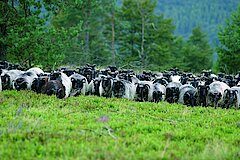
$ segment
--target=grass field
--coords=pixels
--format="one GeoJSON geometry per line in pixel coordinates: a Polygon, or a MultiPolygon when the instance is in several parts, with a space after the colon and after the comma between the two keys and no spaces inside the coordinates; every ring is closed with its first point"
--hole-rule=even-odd
{"type": "Polygon", "coordinates": [[[197,159],[208,159],[225,160],[240,159],[240,110],[228,109],[218,109],[198,107],[192,108],[177,104],[170,104],[163,102],[158,104],[145,102],[135,102],[122,99],[108,99],[100,97],[88,96],[71,97],[65,100],[55,98],[44,95],[38,95],[30,91],[5,91],[0,93],[0,159],[75,159],[142,159],[146,160],[155,159],[184,159],[188,160],[197,159]]]}

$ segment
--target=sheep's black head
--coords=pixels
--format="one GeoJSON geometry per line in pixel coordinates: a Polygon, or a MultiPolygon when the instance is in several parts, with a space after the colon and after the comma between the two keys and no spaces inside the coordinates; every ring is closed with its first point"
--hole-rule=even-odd
{"type": "Polygon", "coordinates": [[[32,90],[38,93],[41,93],[42,87],[47,83],[48,79],[48,77],[37,77],[39,78],[35,78],[32,83],[31,90],[32,90]]]}
{"type": "Polygon", "coordinates": [[[84,84],[86,83],[86,79],[79,79],[71,78],[72,86],[73,89],[80,89],[81,90],[82,89],[84,84]]]}
{"type": "Polygon", "coordinates": [[[8,74],[4,74],[6,75],[1,76],[2,85],[2,89],[4,90],[11,89],[10,85],[11,87],[11,80],[9,75],[8,74]]]}
{"type": "Polygon", "coordinates": [[[147,84],[137,84],[136,93],[138,96],[137,95],[138,99],[136,100],[143,102],[144,101],[148,101],[148,97],[150,86],[147,84]]]}
{"type": "Polygon", "coordinates": [[[103,77],[102,80],[102,87],[104,91],[109,91],[112,87],[112,77],[108,76],[107,77],[103,77]]]}
{"type": "Polygon", "coordinates": [[[163,100],[163,93],[160,91],[154,91],[153,94],[153,102],[156,102],[157,103],[163,100]]]}
{"type": "Polygon", "coordinates": [[[50,80],[57,80],[61,81],[61,73],[59,72],[54,72],[50,74],[50,80]]]}
{"type": "Polygon", "coordinates": [[[215,109],[218,105],[218,101],[219,102],[222,96],[223,95],[219,92],[215,92],[215,93],[210,92],[209,94],[209,98],[210,102],[214,105],[215,109]]]}
{"type": "Polygon", "coordinates": [[[125,93],[125,88],[126,90],[124,83],[123,82],[118,80],[114,80],[113,82],[113,86],[112,91],[113,89],[113,95],[118,98],[124,97],[123,96],[125,93]]]}
{"type": "Polygon", "coordinates": [[[237,98],[238,90],[227,89],[223,92],[225,93],[224,96],[224,102],[225,108],[228,108],[235,105],[237,101],[237,98]]]}
{"type": "Polygon", "coordinates": [[[94,95],[100,96],[99,88],[100,86],[101,80],[99,79],[95,79],[93,80],[94,86],[94,95]]]}
{"type": "Polygon", "coordinates": [[[45,84],[42,90],[42,93],[49,95],[56,95],[57,98],[64,98],[65,96],[65,88],[59,80],[51,80],[45,84]]]}
{"type": "Polygon", "coordinates": [[[184,104],[188,106],[196,106],[197,98],[197,94],[195,92],[191,91],[187,91],[187,93],[186,91],[183,97],[184,104]]]}
{"type": "Polygon", "coordinates": [[[207,86],[203,85],[199,85],[198,88],[198,93],[200,97],[206,97],[208,93],[209,88],[210,89],[208,85],[207,86]]]}
{"type": "Polygon", "coordinates": [[[27,82],[25,77],[20,78],[16,79],[14,85],[17,91],[18,90],[19,92],[19,90],[23,90],[27,89],[28,83],[29,82],[27,82]]]}
{"type": "Polygon", "coordinates": [[[170,103],[173,103],[178,101],[179,97],[179,88],[177,87],[169,87],[167,88],[166,89],[166,101],[170,103]]]}

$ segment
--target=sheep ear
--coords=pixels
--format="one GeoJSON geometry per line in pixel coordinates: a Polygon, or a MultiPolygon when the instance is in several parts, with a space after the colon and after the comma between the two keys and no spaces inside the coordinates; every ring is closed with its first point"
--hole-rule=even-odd
{"type": "Polygon", "coordinates": [[[149,89],[150,87],[150,85],[146,84],[145,84],[149,89]]]}
{"type": "Polygon", "coordinates": [[[207,90],[211,89],[210,88],[208,84],[207,86],[207,90]]]}
{"type": "Polygon", "coordinates": [[[224,93],[226,93],[230,90],[226,89],[225,88],[224,93]]]}

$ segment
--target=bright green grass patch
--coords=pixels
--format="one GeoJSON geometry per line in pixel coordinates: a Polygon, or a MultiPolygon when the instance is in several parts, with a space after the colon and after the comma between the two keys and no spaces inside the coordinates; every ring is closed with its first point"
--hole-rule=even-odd
{"type": "Polygon", "coordinates": [[[5,91],[0,93],[0,155],[1,159],[122,159],[184,159],[188,160],[197,159],[210,159],[225,160],[240,159],[240,111],[232,109],[220,109],[197,107],[192,108],[181,105],[162,102],[158,104],[152,103],[146,103],[129,101],[124,99],[108,99],[100,97],[88,96],[71,97],[65,100],[58,99],[53,96],[52,97],[36,94],[30,91],[5,91]]]}

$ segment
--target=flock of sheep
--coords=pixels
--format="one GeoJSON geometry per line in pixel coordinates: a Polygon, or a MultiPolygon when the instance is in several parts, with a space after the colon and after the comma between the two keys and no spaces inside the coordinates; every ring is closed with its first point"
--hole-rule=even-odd
{"type": "Polygon", "coordinates": [[[189,106],[209,106],[227,108],[234,107],[239,109],[240,97],[240,72],[236,75],[227,75],[223,73],[220,73],[216,75],[204,70],[201,74],[197,75],[190,73],[180,72],[177,68],[173,68],[167,71],[156,73],[148,72],[136,73],[132,70],[120,70],[114,66],[109,66],[105,69],[99,70],[96,69],[96,65],[87,64],[86,66],[72,70],[64,68],[48,73],[39,68],[31,68],[25,71],[22,70],[19,65],[15,65],[4,61],[0,61],[0,72],[1,76],[0,81],[0,91],[13,89],[20,90],[26,89],[49,95],[55,95],[59,98],[66,98],[70,96],[87,95],[94,95],[108,97],[126,98],[132,100],[144,102],[146,101],[155,102],[166,101],[170,103],[180,103],[189,106]]]}

